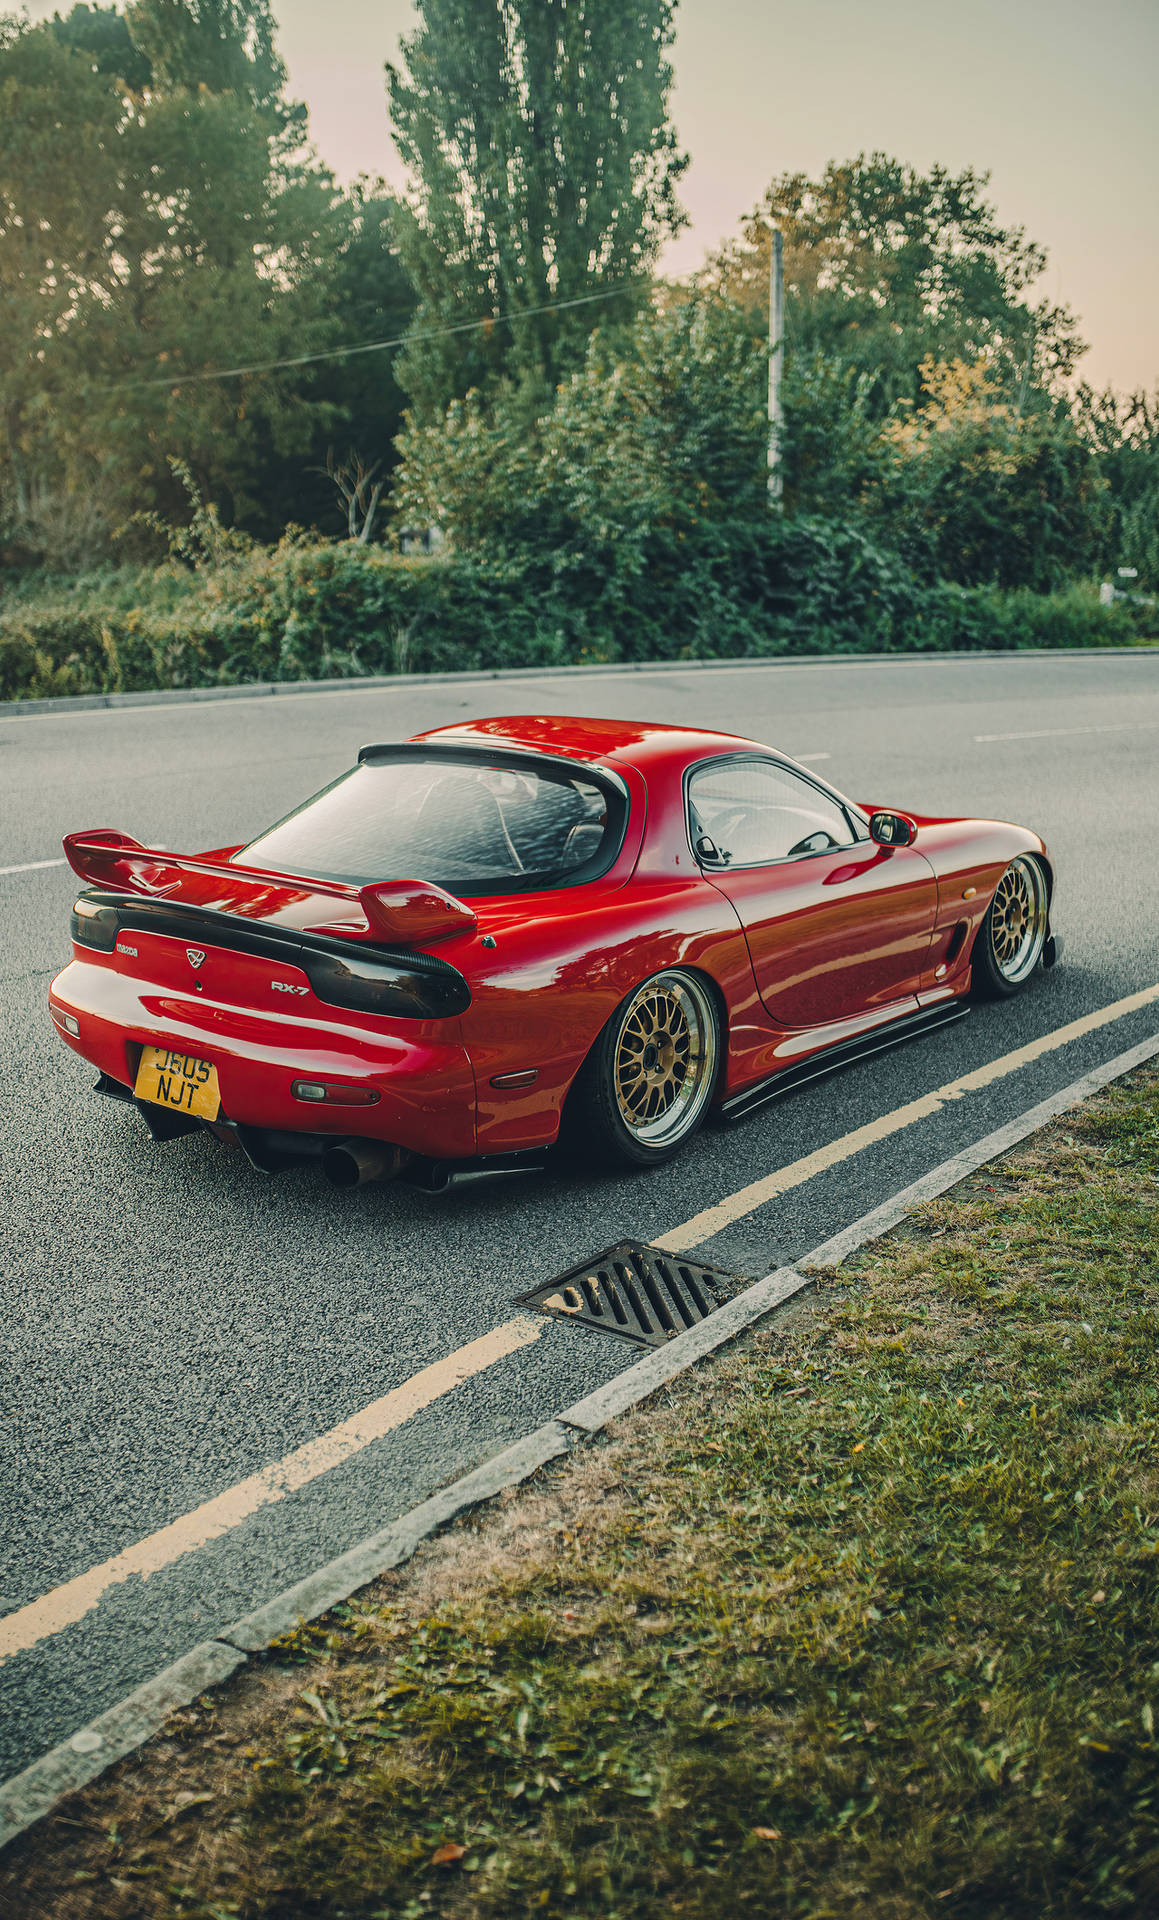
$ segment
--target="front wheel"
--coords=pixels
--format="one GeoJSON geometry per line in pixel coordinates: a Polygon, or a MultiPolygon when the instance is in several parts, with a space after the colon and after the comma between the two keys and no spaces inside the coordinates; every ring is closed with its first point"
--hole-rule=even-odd
{"type": "Polygon", "coordinates": [[[1041,862],[1029,854],[1013,859],[1001,877],[993,899],[977,935],[972,958],[974,990],[983,998],[1006,998],[1023,989],[1041,959],[1048,929],[1048,888],[1041,862]]]}
{"type": "Polygon", "coordinates": [[[673,1157],[700,1126],[713,1093],[719,1051],[719,1023],[711,992],[697,976],[678,968],[654,974],[629,995],[606,1026],[577,1077],[569,1103],[570,1133],[581,1150],[607,1163],[639,1167],[659,1165],[673,1157]]]}

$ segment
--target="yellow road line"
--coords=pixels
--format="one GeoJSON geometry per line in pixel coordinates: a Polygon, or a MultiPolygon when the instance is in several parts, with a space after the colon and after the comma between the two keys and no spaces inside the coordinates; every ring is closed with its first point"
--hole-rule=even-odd
{"type": "Polygon", "coordinates": [[[945,1104],[985,1087],[1063,1046],[1159,1000],[1159,983],[1076,1020],[854,1130],[810,1154],[754,1182],[652,1241],[653,1245],[675,1254],[697,1245],[775,1197],[794,1188],[868,1147],[938,1112],[945,1104]]]}
{"type": "MultiPolygon", "coordinates": [[[[413,1378],[336,1427],[103,1563],[0,1619],[0,1663],[83,1618],[110,1588],[134,1577],[146,1578],[236,1527],[250,1515],[312,1481],[398,1427],[469,1378],[539,1338],[548,1323],[518,1316],[416,1374],[413,1378]]],[[[946,1103],[983,1088],[1051,1052],[1159,1000],[1159,983],[1057,1029],[859,1128],[742,1189],[653,1241],[653,1245],[677,1253],[706,1239],[767,1202],[877,1142],[939,1111],[946,1103]]]]}
{"type": "Polygon", "coordinates": [[[279,1501],[367,1447],[470,1378],[539,1338],[549,1322],[518,1316],[434,1364],[334,1428],[103,1563],[0,1619],[0,1663],[85,1617],[109,1589],[136,1576],[145,1579],[234,1528],[260,1508],[279,1501]]]}

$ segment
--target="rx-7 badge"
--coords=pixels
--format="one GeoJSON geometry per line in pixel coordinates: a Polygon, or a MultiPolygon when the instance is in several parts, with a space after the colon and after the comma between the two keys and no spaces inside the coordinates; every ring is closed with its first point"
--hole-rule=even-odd
{"type": "Polygon", "coordinates": [[[187,957],[191,965],[195,970],[200,968],[204,961],[206,956],[204,951],[191,948],[186,948],[187,957]]]}

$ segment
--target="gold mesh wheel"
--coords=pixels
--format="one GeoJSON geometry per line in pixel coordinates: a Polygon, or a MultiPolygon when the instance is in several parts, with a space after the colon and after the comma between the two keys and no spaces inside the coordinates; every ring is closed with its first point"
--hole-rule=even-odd
{"type": "Polygon", "coordinates": [[[1019,857],[1009,865],[998,884],[989,914],[989,933],[995,969],[1008,986],[1019,984],[1032,972],[1040,957],[1046,934],[1047,902],[1045,882],[1038,862],[1028,857],[1019,857]]]}
{"type": "Polygon", "coordinates": [[[614,1094],[622,1122],[638,1143],[653,1147],[674,1145],[695,1127],[711,1094],[716,1062],[716,1020],[705,988],[692,976],[674,971],[658,974],[638,988],[621,1013],[613,1053],[614,1094]]]}

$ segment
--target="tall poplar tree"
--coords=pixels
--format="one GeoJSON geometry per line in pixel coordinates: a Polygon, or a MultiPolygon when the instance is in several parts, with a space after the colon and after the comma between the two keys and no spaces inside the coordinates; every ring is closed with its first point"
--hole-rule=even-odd
{"type": "Polygon", "coordinates": [[[402,44],[405,65],[388,68],[388,92],[398,145],[411,176],[411,191],[398,228],[401,256],[421,302],[400,374],[421,419],[437,418],[450,400],[505,373],[542,395],[581,360],[592,326],[631,317],[661,243],[685,223],[676,188],[687,163],[668,120],[674,0],[419,0],[420,24],[402,44]],[[432,331],[488,316],[505,316],[490,328],[431,339],[432,331]],[[615,298],[568,307],[606,290],[615,298]]]}

